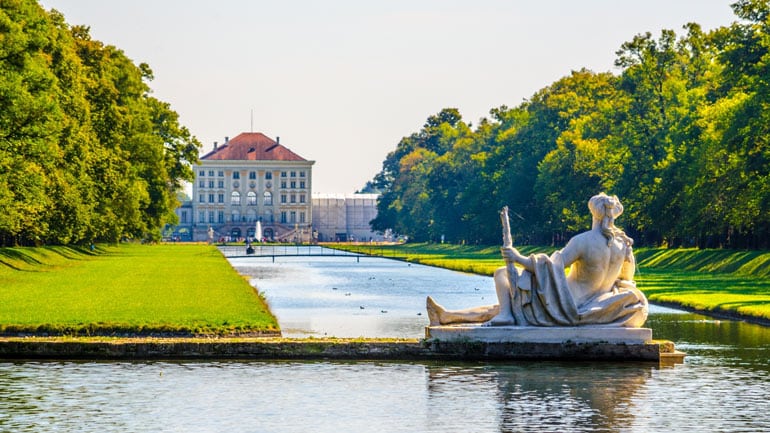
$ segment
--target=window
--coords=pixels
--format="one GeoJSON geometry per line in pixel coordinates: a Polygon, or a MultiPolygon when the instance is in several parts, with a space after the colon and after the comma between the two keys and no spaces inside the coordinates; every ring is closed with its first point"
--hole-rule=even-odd
{"type": "Polygon", "coordinates": [[[300,171],[299,174],[300,177],[303,178],[305,177],[305,171],[300,171]]]}
{"type": "Polygon", "coordinates": [[[231,205],[240,205],[240,193],[236,191],[233,191],[231,195],[231,205]]]}
{"type": "Polygon", "coordinates": [[[224,203],[224,194],[220,193],[219,195],[218,193],[218,203],[224,203]]]}
{"type": "Polygon", "coordinates": [[[281,177],[283,178],[287,177],[287,173],[286,171],[282,171],[281,173],[281,177]]]}
{"type": "Polygon", "coordinates": [[[224,212],[223,210],[219,210],[218,213],[218,223],[220,223],[221,224],[225,222],[224,219],[224,212]]]}
{"type": "Polygon", "coordinates": [[[214,171],[212,170],[211,170],[208,172],[208,176],[211,177],[215,176],[214,175],[214,171]]]}
{"type": "Polygon", "coordinates": [[[205,203],[205,194],[199,194],[199,203],[205,203]]]}
{"type": "Polygon", "coordinates": [[[218,188],[224,188],[224,182],[223,180],[219,180],[218,183],[218,188]]]}
{"type": "Polygon", "coordinates": [[[307,222],[305,220],[305,212],[300,212],[300,221],[298,222],[303,223],[307,222]]]}
{"type": "Polygon", "coordinates": [[[199,222],[201,223],[205,223],[205,211],[199,211],[199,222]]]}
{"type": "Polygon", "coordinates": [[[291,181],[290,183],[291,189],[296,189],[296,181],[291,181]]]}
{"type": "Polygon", "coordinates": [[[201,177],[205,176],[205,172],[204,170],[200,170],[199,173],[199,177],[201,177]]]}
{"type": "Polygon", "coordinates": [[[272,193],[267,191],[263,194],[264,201],[264,205],[268,206],[272,206],[272,193]]]}
{"type": "Polygon", "coordinates": [[[249,179],[256,179],[256,172],[254,171],[250,171],[249,174],[249,179]]]}
{"type": "Polygon", "coordinates": [[[210,203],[214,203],[214,194],[209,194],[208,197],[208,202],[210,203]]]}
{"type": "Polygon", "coordinates": [[[281,223],[287,223],[287,212],[283,211],[281,213],[281,223]]]}
{"type": "Polygon", "coordinates": [[[287,185],[286,181],[284,180],[282,180],[281,183],[281,188],[285,189],[287,185]]]}
{"type": "Polygon", "coordinates": [[[247,205],[252,206],[256,206],[257,204],[257,196],[255,192],[251,191],[247,193],[247,205]]]}
{"type": "Polygon", "coordinates": [[[291,171],[290,176],[291,177],[293,178],[296,177],[296,171],[291,171]]]}
{"type": "Polygon", "coordinates": [[[306,184],[304,180],[302,181],[300,181],[300,189],[304,189],[306,188],[306,184]]]}
{"type": "Polygon", "coordinates": [[[267,180],[271,180],[273,176],[272,177],[272,172],[269,172],[269,171],[265,173],[265,179],[267,180]]]}
{"type": "Polygon", "coordinates": [[[214,184],[214,180],[209,180],[208,185],[209,188],[214,188],[215,182],[214,184]]]}
{"type": "Polygon", "coordinates": [[[205,188],[205,182],[204,180],[200,180],[199,183],[199,188],[205,188]]]}
{"type": "Polygon", "coordinates": [[[290,198],[290,202],[292,203],[296,203],[296,194],[291,194],[290,198]]]}
{"type": "Polygon", "coordinates": [[[300,194],[299,197],[299,201],[300,203],[304,203],[306,202],[306,198],[305,194],[300,194]]]}
{"type": "Polygon", "coordinates": [[[214,223],[214,215],[215,215],[213,210],[208,212],[209,219],[209,223],[214,223]]]}
{"type": "Polygon", "coordinates": [[[218,171],[218,177],[224,177],[224,171],[218,171]]]}
{"type": "Polygon", "coordinates": [[[282,204],[287,202],[287,195],[285,194],[281,194],[281,202],[282,204]]]}
{"type": "Polygon", "coordinates": [[[290,214],[290,223],[295,223],[297,222],[296,217],[296,213],[295,211],[291,211],[290,214]]]}
{"type": "Polygon", "coordinates": [[[233,209],[231,215],[231,221],[234,222],[240,222],[240,213],[238,209],[233,209]]]}
{"type": "Polygon", "coordinates": [[[236,171],[234,171],[233,174],[232,178],[235,179],[240,179],[240,172],[236,171]]]}
{"type": "Polygon", "coordinates": [[[188,217],[187,211],[185,210],[184,209],[181,213],[181,223],[187,223],[188,217]]]}

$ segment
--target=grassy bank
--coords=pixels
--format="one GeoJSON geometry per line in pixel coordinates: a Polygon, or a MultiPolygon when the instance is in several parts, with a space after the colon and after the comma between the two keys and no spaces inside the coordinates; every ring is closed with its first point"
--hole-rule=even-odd
{"type": "Polygon", "coordinates": [[[78,335],[113,334],[192,334],[275,333],[279,326],[262,298],[228,263],[214,247],[203,245],[146,245],[123,244],[116,246],[101,246],[94,251],[82,247],[0,248],[0,333],[41,333],[78,335]]]}
{"type": "MultiPolygon", "coordinates": [[[[678,306],[712,315],[744,318],[762,323],[770,323],[770,251],[753,251],[639,248],[635,252],[638,264],[637,283],[652,302],[678,306]]],[[[332,247],[405,260],[412,262],[483,275],[490,275],[503,264],[498,247],[485,247],[436,244],[374,245],[354,245],[336,244],[332,247]]],[[[524,255],[536,252],[550,253],[554,248],[523,247],[519,249],[524,255]]]]}

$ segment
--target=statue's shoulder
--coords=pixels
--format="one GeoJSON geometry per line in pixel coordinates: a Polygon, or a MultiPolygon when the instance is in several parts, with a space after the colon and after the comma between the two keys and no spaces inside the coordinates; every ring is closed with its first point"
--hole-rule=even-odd
{"type": "Polygon", "coordinates": [[[567,243],[567,248],[571,245],[575,247],[586,246],[594,241],[596,236],[594,232],[589,230],[578,234],[572,237],[567,243]]]}

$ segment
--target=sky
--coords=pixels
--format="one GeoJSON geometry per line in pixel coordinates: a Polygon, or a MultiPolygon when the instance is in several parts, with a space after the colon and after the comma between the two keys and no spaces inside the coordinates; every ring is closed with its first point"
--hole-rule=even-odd
{"type": "Polygon", "coordinates": [[[244,132],[261,132],[313,162],[313,192],[349,194],[360,189],[381,170],[383,160],[402,138],[420,130],[428,117],[446,108],[458,108],[464,120],[475,125],[496,106],[516,107],[541,89],[580,68],[619,74],[614,64],[616,50],[636,35],[650,31],[656,38],[664,28],[683,36],[682,25],[694,21],[707,30],[735,22],[729,1],[707,0],[330,0],[125,0],[42,0],[43,8],[61,11],[70,25],[89,25],[92,38],[123,50],[135,63],[147,62],[154,73],[153,96],[170,104],[186,127],[203,143],[202,154],[210,151],[215,143],[244,132]]]}

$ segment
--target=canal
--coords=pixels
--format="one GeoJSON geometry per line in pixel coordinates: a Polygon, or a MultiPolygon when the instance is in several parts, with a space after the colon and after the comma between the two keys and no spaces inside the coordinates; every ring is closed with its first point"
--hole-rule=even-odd
{"type": "MultiPolygon", "coordinates": [[[[683,365],[663,366],[640,363],[508,362],[504,363],[372,362],[262,362],[258,361],[158,362],[0,362],[0,432],[225,432],[437,432],[458,431],[483,432],[546,431],[572,432],[731,431],[770,431],[770,329],[761,326],[721,320],[664,308],[652,308],[648,324],[656,338],[671,340],[688,355],[683,365]]],[[[421,337],[427,321],[424,311],[425,296],[430,294],[451,309],[496,301],[490,278],[383,259],[356,260],[352,257],[284,257],[272,259],[234,258],[230,262],[264,293],[288,337],[421,337]]]]}

